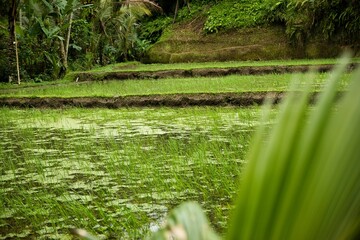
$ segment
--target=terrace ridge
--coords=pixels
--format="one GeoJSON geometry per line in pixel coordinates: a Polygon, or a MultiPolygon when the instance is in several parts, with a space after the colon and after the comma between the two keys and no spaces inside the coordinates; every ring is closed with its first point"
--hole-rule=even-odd
{"type": "MultiPolygon", "coordinates": [[[[0,98],[0,106],[4,107],[23,108],[67,108],[71,107],[92,108],[106,108],[113,109],[131,107],[181,107],[204,106],[225,106],[246,107],[263,104],[267,99],[271,99],[274,104],[280,103],[285,96],[287,92],[279,91],[273,91],[269,92],[254,92],[232,93],[207,93],[185,94],[169,94],[147,95],[108,97],[72,97],[68,98],[54,97],[6,97],[0,98]]],[[[318,92],[313,92],[310,101],[313,102],[316,98],[318,92]]],[[[338,92],[338,96],[342,96],[342,92],[338,92]]]]}
{"type": "MultiPolygon", "coordinates": [[[[304,73],[313,70],[319,72],[330,72],[337,64],[317,64],[319,65],[308,64],[304,65],[284,65],[262,66],[245,66],[235,67],[213,68],[176,69],[149,71],[119,71],[97,72],[79,72],[73,74],[73,80],[78,82],[91,81],[118,80],[145,79],[181,78],[200,77],[212,77],[234,75],[259,75],[274,74],[297,73],[304,73]]],[[[360,65],[357,63],[353,63],[348,65],[348,72],[355,69],[360,65]]]]}

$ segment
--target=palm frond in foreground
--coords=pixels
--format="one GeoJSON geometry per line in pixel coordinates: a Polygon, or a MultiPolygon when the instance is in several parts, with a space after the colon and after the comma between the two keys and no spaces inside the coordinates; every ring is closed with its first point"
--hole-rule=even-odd
{"type": "MultiPolygon", "coordinates": [[[[344,73],[347,62],[343,62],[333,73],[324,90],[313,107],[309,106],[311,91],[308,89],[301,92],[292,91],[283,103],[275,126],[269,135],[263,129],[259,129],[253,141],[251,150],[248,155],[248,164],[240,182],[240,188],[235,210],[231,219],[227,239],[346,239],[354,239],[359,236],[360,224],[360,76],[359,70],[353,74],[353,79],[348,92],[346,92],[340,101],[336,101],[340,76],[344,73]]],[[[180,215],[192,208],[197,212],[199,207],[193,203],[186,203],[179,206],[172,214],[164,228],[160,232],[153,234],[153,239],[168,239],[170,234],[176,239],[210,239],[204,232],[208,229],[206,221],[194,221],[194,214],[188,214],[188,219],[180,215]],[[193,223],[189,229],[187,222],[193,223]],[[199,233],[193,233],[195,228],[199,233]],[[193,225],[198,222],[196,229],[193,225]]],[[[211,239],[216,239],[217,235],[211,234],[211,239]]]]}
{"type": "Polygon", "coordinates": [[[249,162],[245,173],[242,179],[236,207],[228,234],[228,239],[353,239],[359,234],[360,220],[360,80],[360,70],[353,74],[353,79],[348,92],[343,97],[334,107],[339,79],[346,67],[346,63],[342,63],[332,75],[328,83],[313,109],[308,108],[309,91],[305,91],[300,94],[292,93],[283,104],[275,126],[267,140],[263,141],[264,133],[258,132],[248,156],[249,162]]]}

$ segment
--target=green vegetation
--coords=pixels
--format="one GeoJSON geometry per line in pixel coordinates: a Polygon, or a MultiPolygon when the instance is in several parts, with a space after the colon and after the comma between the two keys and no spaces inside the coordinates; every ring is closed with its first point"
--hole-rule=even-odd
{"type": "MultiPolygon", "coordinates": [[[[358,146],[360,139],[359,123],[360,119],[359,96],[360,84],[359,80],[360,74],[359,70],[354,74],[349,90],[339,103],[335,104],[337,86],[345,65],[345,62],[329,77],[329,81],[317,103],[309,114],[308,108],[309,89],[305,89],[301,95],[291,94],[279,109],[279,114],[276,120],[277,124],[272,130],[269,137],[264,142],[264,136],[268,136],[267,131],[260,130],[255,138],[249,153],[247,169],[242,178],[231,227],[228,233],[228,239],[300,239],[356,239],[360,232],[359,218],[360,196],[360,167],[359,162],[360,152],[358,146]]],[[[296,83],[291,89],[299,89],[296,83]]]]}
{"type": "MultiPolygon", "coordinates": [[[[334,57],[349,46],[359,57],[360,1],[312,0],[175,0],[69,0],[0,0],[0,52],[0,82],[9,82],[0,85],[0,97],[112,97],[150,95],[211,93],[232,93],[286,91],[292,79],[297,79],[287,98],[279,107],[267,103],[263,114],[257,106],[246,108],[124,108],[116,110],[101,109],[19,110],[0,107],[0,156],[2,163],[0,170],[0,238],[70,238],[69,228],[85,228],[101,238],[142,239],[149,237],[154,239],[173,238],[219,239],[215,232],[230,239],[358,239],[360,234],[360,165],[360,151],[359,69],[355,74],[346,72],[344,63],[335,73],[279,74],[215,77],[179,78],[165,78],[167,70],[177,69],[207,71],[216,68],[255,66],[334,64],[335,59],[260,61],[264,59],[280,59],[334,57]],[[139,80],[102,80],[109,76],[120,77],[125,71],[140,77],[139,71],[164,71],[161,76],[139,80]],[[310,108],[309,101],[313,93],[325,89],[310,108]],[[151,63],[163,62],[179,64],[143,64],[138,61],[151,63]],[[259,128],[250,147],[250,141],[255,129],[259,128]],[[98,81],[86,82],[93,76],[98,81]],[[212,61],[205,64],[191,62],[212,61]],[[208,222],[202,208],[210,218],[208,222]],[[56,82],[48,81],[62,78],[56,82]]],[[[360,63],[360,58],[352,58],[352,62],[360,63]]],[[[193,71],[182,71],[191,77],[193,71]]]]}
{"type": "Polygon", "coordinates": [[[161,225],[168,210],[184,201],[190,200],[199,202],[207,210],[213,224],[219,232],[224,232],[231,208],[236,187],[236,179],[241,171],[252,132],[258,124],[259,108],[240,109],[236,108],[186,108],[174,109],[168,108],[146,109],[134,108],[117,110],[97,109],[93,110],[79,109],[55,110],[17,110],[2,108],[0,112],[0,156],[2,163],[0,170],[0,236],[19,238],[69,238],[69,228],[85,228],[100,236],[111,238],[132,239],[138,238],[143,239],[149,229],[155,230],[161,225]]]}
{"type": "Polygon", "coordinates": [[[225,0],[213,6],[208,12],[208,16],[206,21],[204,25],[204,30],[210,33],[217,32],[220,30],[236,29],[237,28],[252,27],[264,24],[267,11],[267,1],[237,0],[225,0]]]}
{"type": "MultiPolygon", "coordinates": [[[[337,60],[329,58],[330,59],[299,59],[295,60],[251,61],[215,62],[191,63],[159,64],[142,64],[139,62],[131,62],[112,64],[102,67],[95,68],[86,72],[104,73],[111,72],[133,72],[150,71],[181,70],[223,68],[231,68],[251,66],[253,67],[270,66],[318,65],[327,64],[335,64],[337,60]]],[[[249,91],[250,88],[254,88],[255,91],[265,90],[270,85],[269,90],[283,90],[290,78],[288,73],[287,75],[251,76],[234,76],[223,78],[217,78],[216,81],[224,84],[235,91],[249,91]],[[244,84],[243,89],[235,90],[240,87],[239,83],[244,84]],[[277,89],[273,87],[278,86],[280,87],[277,89]],[[252,82],[245,82],[249,80],[252,82]],[[237,84],[232,86],[230,84],[237,84]]],[[[69,89],[64,92],[75,91],[80,90],[73,81],[74,75],[81,72],[71,72],[62,79],[55,82],[42,81],[38,82],[31,81],[25,82],[19,86],[12,84],[0,84],[0,93],[2,97],[13,92],[16,95],[26,94],[27,96],[31,95],[32,89],[25,89],[28,87],[35,87],[47,88],[43,94],[39,93],[43,90],[37,90],[33,93],[43,95],[47,92],[59,87],[60,84],[62,89],[69,89]],[[68,90],[72,88],[76,88],[73,90],[68,90]]],[[[116,82],[98,83],[94,83],[84,84],[85,88],[82,90],[83,94],[88,91],[89,96],[94,95],[103,96],[120,95],[114,92],[119,90],[119,85],[133,85],[129,88],[137,89],[136,84],[141,84],[144,82],[149,85],[146,80],[141,80],[133,82],[127,81],[123,83],[116,82]],[[91,93],[91,85],[104,86],[104,89],[95,88],[97,90],[91,93]],[[111,83],[115,88],[110,87],[111,83]]],[[[199,78],[194,84],[194,89],[190,90],[190,79],[180,79],[176,80],[166,79],[160,81],[164,81],[167,86],[173,85],[171,92],[176,91],[176,87],[185,84],[182,88],[186,90],[186,85],[189,87],[187,91],[199,92],[207,90],[196,89],[198,85],[205,82],[207,78],[199,78]]],[[[216,90],[217,86],[209,86],[209,90],[219,92],[224,91],[224,86],[220,89],[216,90]],[[216,88],[211,90],[212,87],[216,88]]],[[[360,58],[352,58],[351,62],[356,63],[360,63],[360,58]]],[[[325,74],[319,74],[319,82],[323,81],[325,74]]],[[[154,80],[151,85],[158,87],[159,82],[154,80]]],[[[120,89],[124,95],[128,95],[125,90],[120,89]]],[[[162,92],[160,85],[158,93],[162,92]]],[[[138,89],[142,89],[143,87],[139,86],[138,89]]],[[[213,80],[216,78],[211,78],[208,80],[213,80]]]]}
{"type": "Polygon", "coordinates": [[[360,5],[351,1],[339,1],[277,0],[264,0],[260,1],[240,0],[201,1],[191,1],[191,11],[184,7],[178,16],[184,16],[174,25],[169,26],[163,33],[161,38],[151,47],[143,61],[165,63],[184,62],[251,60],[289,59],[296,58],[321,58],[338,57],[346,47],[359,54],[359,23],[360,5]],[[194,10],[195,16],[189,20],[186,16],[192,16],[194,10]]]}
{"type": "MultiPolygon", "coordinates": [[[[104,65],[118,61],[126,61],[142,54],[146,47],[146,41],[140,40],[137,34],[138,22],[144,15],[150,15],[152,11],[159,11],[160,7],[151,1],[130,1],[113,3],[112,1],[93,1],[71,0],[54,1],[46,0],[42,1],[34,0],[29,1],[21,0],[13,0],[9,5],[5,0],[0,3],[6,8],[0,12],[0,19],[12,19],[9,26],[12,30],[6,40],[8,51],[2,57],[7,58],[9,71],[7,75],[15,80],[15,65],[21,69],[21,78],[26,80],[33,79],[47,80],[61,78],[69,69],[88,69],[98,64],[104,65]],[[16,50],[20,58],[15,60],[16,50]]],[[[0,81],[9,81],[6,77],[0,81]]]]}
{"type": "MultiPolygon", "coordinates": [[[[107,65],[108,66],[102,67],[94,68],[86,72],[97,72],[136,71],[151,71],[172,70],[176,69],[185,70],[205,68],[231,68],[236,67],[255,66],[282,66],[305,65],[313,65],[332,64],[336,64],[339,60],[335,58],[327,58],[325,59],[303,59],[281,60],[259,61],[238,61],[216,62],[208,62],[182,63],[160,64],[142,64],[138,62],[130,62],[107,65]]],[[[360,58],[352,58],[351,62],[356,63],[360,63],[360,58]]]]}
{"type": "Polygon", "coordinates": [[[47,0],[12,0],[10,5],[6,0],[0,0],[1,5],[5,7],[0,12],[0,35],[4,40],[0,45],[0,82],[23,80],[46,81],[61,78],[70,70],[87,70],[94,67],[132,60],[141,60],[147,62],[171,62],[245,60],[308,58],[319,56],[336,57],[342,46],[347,45],[357,51],[358,40],[360,7],[358,1],[351,1],[265,0],[252,1],[248,0],[192,0],[188,6],[189,1],[157,1],[158,5],[154,1],[142,0],[121,0],[107,1],[63,0],[59,1],[47,0]],[[181,35],[178,28],[190,30],[185,33],[190,41],[184,45],[179,42],[167,43],[163,41],[174,29],[181,35]],[[244,37],[252,36],[251,26],[259,30],[261,34],[255,34],[253,41],[243,39],[236,42],[227,36],[229,31],[244,30],[244,37]],[[196,49],[196,45],[204,46],[204,52],[191,54],[191,49],[196,49]],[[313,46],[315,40],[319,40],[324,47],[319,52],[319,45],[313,46]],[[209,37],[211,32],[222,32],[216,37],[209,37]],[[154,51],[159,51],[162,56],[154,57],[154,51]],[[190,38],[192,33],[202,38],[198,39],[190,38]],[[160,42],[160,46],[152,50],[151,46],[160,42]],[[264,38],[270,46],[262,46],[264,38]],[[226,44],[217,46],[225,40],[226,44]],[[175,52],[172,56],[167,52],[175,52]],[[173,51],[177,47],[180,51],[173,51]],[[222,52],[226,53],[223,57],[222,52]]]}
{"type": "MultiPolygon", "coordinates": [[[[280,107],[276,123],[269,134],[265,127],[260,127],[254,138],[248,156],[248,161],[244,171],[240,178],[239,193],[226,239],[358,239],[360,232],[359,212],[360,206],[360,164],[358,160],[360,156],[358,145],[360,141],[360,131],[359,127],[360,115],[360,96],[358,92],[360,88],[360,70],[355,74],[349,91],[334,109],[337,85],[345,65],[342,65],[331,77],[316,105],[313,109],[309,109],[308,102],[310,95],[309,89],[305,89],[301,94],[290,94],[280,107]]],[[[215,234],[208,230],[209,226],[199,206],[193,203],[186,203],[173,210],[163,229],[153,235],[153,239],[166,239],[170,237],[182,239],[219,239],[215,234]]],[[[264,108],[263,122],[267,121],[271,103],[264,108]]],[[[298,90],[299,86],[295,83],[291,89],[298,90]]]]}
{"type": "Polygon", "coordinates": [[[261,1],[243,0],[224,0],[216,4],[207,12],[208,16],[203,29],[208,32],[216,32],[220,30],[225,30],[248,27],[260,26],[266,24],[281,24],[285,26],[287,34],[292,41],[299,44],[304,44],[311,38],[318,37],[335,40],[334,38],[343,42],[355,42],[359,40],[357,34],[360,28],[360,24],[358,18],[360,11],[360,4],[356,1],[336,1],[330,0],[320,1],[298,0],[265,0],[261,1]]]}
{"type": "MultiPolygon", "coordinates": [[[[96,81],[81,83],[69,83],[61,85],[45,85],[40,87],[28,88],[30,87],[2,88],[0,91],[2,97],[72,97],[100,96],[107,97],[137,95],[172,94],[193,93],[215,93],[232,92],[236,93],[245,92],[286,91],[292,78],[297,78],[301,79],[301,85],[313,84],[313,91],[318,91],[322,88],[326,81],[328,74],[316,74],[316,80],[309,83],[308,74],[284,74],[280,75],[276,74],[256,76],[241,76],[235,75],[223,77],[181,78],[174,79],[144,80],[129,80],[121,81],[117,80],[111,81],[96,81]]],[[[344,90],[348,84],[350,77],[350,73],[342,76],[340,90],[344,90]]]]}

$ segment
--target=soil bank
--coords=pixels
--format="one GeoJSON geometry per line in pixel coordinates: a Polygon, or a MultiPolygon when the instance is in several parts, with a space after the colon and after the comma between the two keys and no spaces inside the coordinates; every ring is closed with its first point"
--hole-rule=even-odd
{"type": "MultiPolygon", "coordinates": [[[[264,103],[266,99],[271,98],[274,104],[279,103],[285,96],[287,92],[246,92],[244,93],[219,93],[213,94],[209,93],[191,94],[176,94],[160,95],[112,97],[76,97],[70,98],[48,97],[35,97],[31,98],[27,97],[17,98],[0,98],[0,107],[23,108],[49,108],[53,109],[74,107],[87,108],[106,108],[113,109],[131,107],[181,107],[204,106],[222,106],[247,107],[256,105],[260,105],[264,103]]],[[[312,102],[315,100],[318,93],[314,92],[310,100],[312,102]]],[[[338,96],[341,96],[342,92],[338,92],[338,96]]]]}
{"type": "Polygon", "coordinates": [[[229,93],[211,94],[207,93],[197,94],[178,94],[160,95],[138,96],[112,97],[76,97],[70,98],[46,97],[42,98],[38,97],[30,98],[26,97],[18,98],[0,98],[0,106],[4,107],[27,108],[63,108],[70,107],[93,108],[109,108],[113,109],[127,107],[178,107],[201,106],[245,106],[258,105],[262,104],[267,97],[272,98],[276,104],[285,94],[282,92],[247,92],[245,93],[229,93]]]}

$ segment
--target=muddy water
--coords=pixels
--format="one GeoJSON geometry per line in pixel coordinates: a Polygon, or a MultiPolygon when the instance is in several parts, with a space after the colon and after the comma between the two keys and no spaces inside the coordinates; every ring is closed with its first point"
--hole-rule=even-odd
{"type": "Polygon", "coordinates": [[[243,165],[251,134],[257,125],[259,109],[213,108],[191,108],[189,109],[152,109],[94,110],[16,110],[2,109],[0,124],[0,156],[3,163],[0,169],[0,239],[37,238],[70,239],[69,229],[75,227],[88,229],[101,237],[130,239],[141,238],[148,232],[154,231],[160,226],[169,210],[183,201],[190,200],[198,201],[205,209],[214,227],[219,231],[224,231],[235,192],[235,181],[240,173],[243,165]]]}

